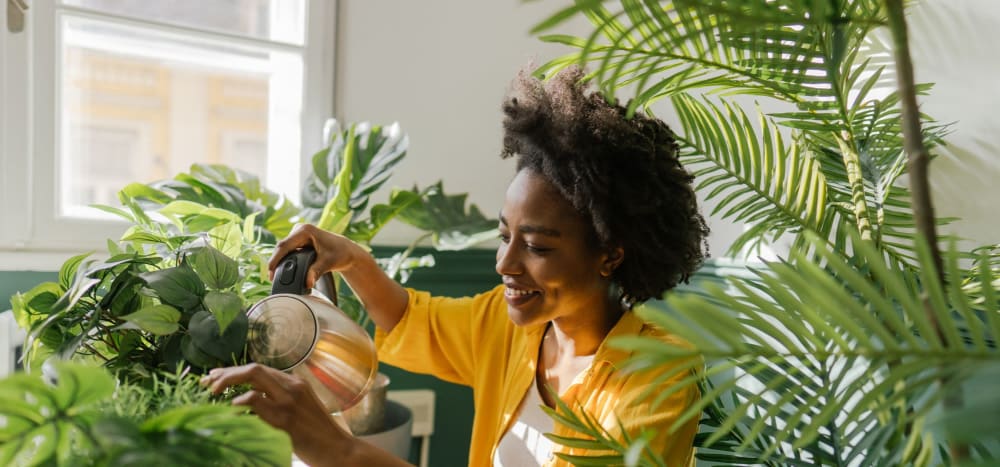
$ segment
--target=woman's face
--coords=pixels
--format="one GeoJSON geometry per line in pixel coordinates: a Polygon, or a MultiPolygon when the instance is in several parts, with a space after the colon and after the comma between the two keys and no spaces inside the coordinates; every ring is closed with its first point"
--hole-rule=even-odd
{"type": "Polygon", "coordinates": [[[514,323],[521,326],[540,323],[564,317],[595,315],[604,311],[608,301],[610,283],[609,276],[621,259],[620,252],[612,255],[593,246],[591,228],[572,206],[546,179],[530,170],[521,170],[509,185],[501,213],[499,230],[502,243],[498,248],[496,270],[502,276],[509,315],[514,323]]]}

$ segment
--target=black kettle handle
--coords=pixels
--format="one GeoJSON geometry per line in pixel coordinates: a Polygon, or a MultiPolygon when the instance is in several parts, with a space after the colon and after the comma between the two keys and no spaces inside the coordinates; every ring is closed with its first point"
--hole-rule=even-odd
{"type": "MultiPolygon", "coordinates": [[[[310,290],[305,286],[306,276],[309,268],[316,258],[316,251],[310,247],[306,247],[294,251],[285,256],[279,263],[274,272],[274,279],[272,285],[271,294],[286,293],[290,294],[303,295],[309,294],[310,290]]],[[[315,285],[318,290],[332,300],[334,304],[338,304],[338,299],[332,273],[328,272],[320,276],[315,285]]]]}

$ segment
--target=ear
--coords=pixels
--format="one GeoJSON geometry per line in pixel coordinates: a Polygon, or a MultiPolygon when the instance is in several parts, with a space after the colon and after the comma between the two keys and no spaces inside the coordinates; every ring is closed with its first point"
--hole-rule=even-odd
{"type": "Polygon", "coordinates": [[[600,275],[603,277],[610,277],[614,271],[618,268],[624,259],[624,252],[623,248],[619,246],[615,246],[608,249],[603,257],[600,269],[600,275]]]}

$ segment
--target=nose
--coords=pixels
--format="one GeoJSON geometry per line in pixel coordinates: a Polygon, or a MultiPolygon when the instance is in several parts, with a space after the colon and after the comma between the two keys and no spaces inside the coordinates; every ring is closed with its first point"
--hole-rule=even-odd
{"type": "Polygon", "coordinates": [[[502,276],[509,275],[515,275],[521,273],[521,264],[515,247],[508,243],[501,243],[497,250],[495,271],[502,276]]]}

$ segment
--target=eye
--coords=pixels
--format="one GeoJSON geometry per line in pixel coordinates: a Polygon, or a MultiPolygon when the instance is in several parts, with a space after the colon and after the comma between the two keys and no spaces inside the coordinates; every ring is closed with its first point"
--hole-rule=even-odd
{"type": "Polygon", "coordinates": [[[510,238],[509,234],[503,232],[499,232],[498,234],[498,238],[500,239],[502,243],[506,244],[510,242],[510,238]]]}
{"type": "Polygon", "coordinates": [[[531,244],[527,244],[526,249],[530,252],[541,255],[553,250],[552,248],[548,248],[535,245],[531,244]]]}

